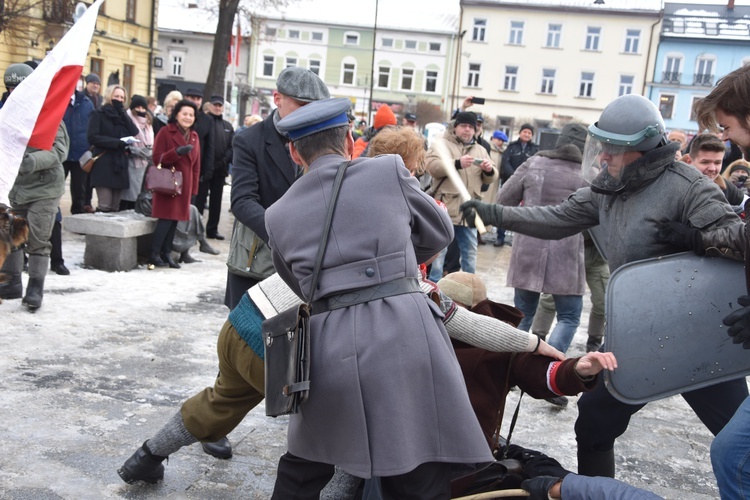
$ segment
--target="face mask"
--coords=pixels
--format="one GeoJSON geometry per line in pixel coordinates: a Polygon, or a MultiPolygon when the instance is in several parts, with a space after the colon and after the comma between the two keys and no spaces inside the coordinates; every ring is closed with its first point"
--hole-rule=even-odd
{"type": "Polygon", "coordinates": [[[144,117],[144,119],[147,115],[147,113],[146,112],[142,112],[136,111],[135,114],[140,117],[144,117]]]}
{"type": "Polygon", "coordinates": [[[111,102],[113,106],[116,110],[122,110],[123,108],[123,102],[116,100],[111,101],[111,102]]]}

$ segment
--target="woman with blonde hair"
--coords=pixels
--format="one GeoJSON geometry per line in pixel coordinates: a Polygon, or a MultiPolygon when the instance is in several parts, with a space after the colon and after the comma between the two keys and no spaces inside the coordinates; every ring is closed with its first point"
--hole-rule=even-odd
{"type": "Polygon", "coordinates": [[[127,92],[124,87],[115,84],[108,87],[104,95],[102,107],[91,113],[88,129],[88,141],[93,147],[93,155],[99,157],[90,173],[91,186],[96,190],[98,202],[97,211],[102,212],[118,212],[122,191],[129,188],[128,156],[127,149],[128,144],[120,138],[135,137],[140,132],[126,112],[127,92]]]}
{"type": "Polygon", "coordinates": [[[172,110],[177,102],[181,101],[183,98],[183,94],[175,89],[167,94],[163,101],[163,104],[161,112],[155,115],[153,122],[153,127],[154,137],[158,134],[159,130],[168,123],[172,110]]]}
{"type": "Polygon", "coordinates": [[[424,139],[417,131],[410,127],[395,126],[385,128],[378,133],[370,142],[368,156],[372,157],[384,154],[390,154],[397,151],[400,155],[405,165],[412,175],[417,176],[425,171],[425,144],[424,139]]]}

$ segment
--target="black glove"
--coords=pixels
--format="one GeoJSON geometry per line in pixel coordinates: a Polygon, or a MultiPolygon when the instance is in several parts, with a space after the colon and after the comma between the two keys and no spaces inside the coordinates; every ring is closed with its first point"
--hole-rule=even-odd
{"type": "Polygon", "coordinates": [[[485,203],[478,200],[471,200],[464,203],[459,207],[463,218],[470,227],[475,227],[475,216],[477,213],[483,222],[488,225],[492,225],[499,228],[502,227],[502,206],[494,204],[485,203]]]}
{"type": "Polygon", "coordinates": [[[740,309],[738,309],[727,316],[723,320],[724,325],[729,326],[728,335],[732,337],[734,344],[743,344],[743,349],[750,349],[750,295],[739,296],[737,300],[739,305],[744,306],[740,309]]]}
{"type": "Polygon", "coordinates": [[[189,154],[192,150],[194,146],[192,145],[185,145],[176,148],[176,152],[179,156],[183,156],[189,154]]]}
{"type": "Polygon", "coordinates": [[[562,480],[561,478],[552,476],[538,476],[523,481],[521,484],[522,489],[530,493],[529,499],[533,500],[548,500],[548,494],[553,485],[562,480]]]}
{"type": "Polygon", "coordinates": [[[657,239],[674,247],[692,251],[697,255],[702,256],[706,254],[701,231],[696,229],[675,221],[665,221],[660,223],[657,233],[657,239]]]}

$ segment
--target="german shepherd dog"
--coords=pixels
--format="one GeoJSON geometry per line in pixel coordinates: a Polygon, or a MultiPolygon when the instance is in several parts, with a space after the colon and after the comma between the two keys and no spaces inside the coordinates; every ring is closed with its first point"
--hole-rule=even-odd
{"type": "MultiPolygon", "coordinates": [[[[6,258],[13,248],[17,248],[26,242],[28,238],[28,226],[26,220],[20,217],[15,216],[6,208],[0,205],[0,268],[4,263],[6,258]]],[[[0,273],[0,283],[5,282],[8,278],[4,273],[0,273]]]]}

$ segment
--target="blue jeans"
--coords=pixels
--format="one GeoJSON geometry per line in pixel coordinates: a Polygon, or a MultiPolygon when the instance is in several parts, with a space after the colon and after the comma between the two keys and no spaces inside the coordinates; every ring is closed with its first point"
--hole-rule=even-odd
{"type": "MultiPolygon", "coordinates": [[[[453,225],[454,235],[459,247],[460,255],[461,270],[468,273],[475,274],[477,251],[477,233],[476,229],[463,226],[459,226],[453,225]]],[[[437,258],[433,261],[429,277],[430,281],[437,282],[442,278],[445,259],[447,248],[441,251],[437,258]]]]}
{"type": "MultiPolygon", "coordinates": [[[[561,295],[553,294],[557,315],[557,323],[549,337],[548,343],[562,352],[566,352],[580,323],[580,319],[583,303],[583,297],[579,295],[561,295]]],[[[525,314],[519,325],[520,330],[529,331],[539,302],[540,293],[516,288],[514,299],[515,306],[525,314]]]]}
{"type": "Polygon", "coordinates": [[[750,497],[750,398],[746,398],[727,425],[717,435],[711,445],[710,453],[713,470],[716,477],[722,499],[738,499],[750,497]]]}

